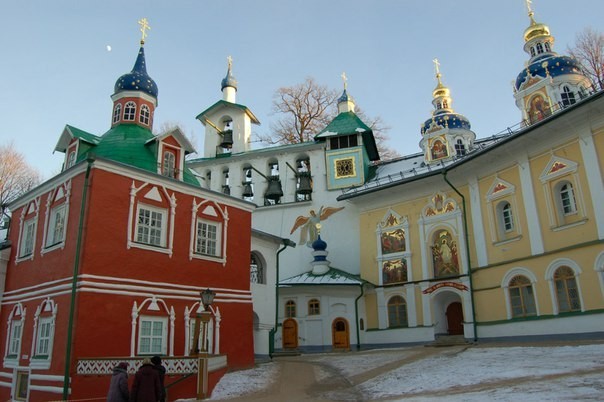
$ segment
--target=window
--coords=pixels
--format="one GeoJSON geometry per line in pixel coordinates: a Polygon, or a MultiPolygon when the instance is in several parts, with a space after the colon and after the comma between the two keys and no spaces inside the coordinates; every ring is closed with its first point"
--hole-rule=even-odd
{"type": "Polygon", "coordinates": [[[575,275],[573,270],[567,266],[562,266],[555,271],[554,280],[556,292],[556,296],[559,312],[581,311],[581,307],[575,275]]]}
{"type": "Polygon", "coordinates": [[[166,213],[164,210],[155,209],[147,206],[139,205],[136,232],[136,242],[162,247],[165,247],[165,235],[164,224],[166,213]]]}
{"type": "Polygon", "coordinates": [[[286,302],[285,307],[285,315],[287,318],[291,318],[296,316],[296,305],[294,301],[292,300],[290,300],[286,302]]]}
{"type": "Polygon", "coordinates": [[[40,358],[48,358],[50,352],[52,332],[53,320],[51,317],[44,317],[39,319],[37,332],[35,353],[35,357],[40,358]]]}
{"type": "Polygon", "coordinates": [[[9,343],[7,357],[13,357],[18,358],[20,353],[22,333],[23,331],[23,324],[22,320],[12,320],[11,325],[9,343]]]}
{"type": "Polygon", "coordinates": [[[531,57],[534,57],[536,54],[534,47],[530,47],[530,53],[531,57]]]}
{"type": "Polygon", "coordinates": [[[577,212],[577,207],[572,184],[568,182],[565,182],[559,186],[559,191],[558,191],[560,206],[563,215],[568,215],[573,214],[577,212]]]}
{"type": "Polygon", "coordinates": [[[133,102],[128,102],[125,104],[124,113],[124,120],[127,121],[133,121],[135,120],[136,110],[136,104],[133,102]]]}
{"type": "Polygon", "coordinates": [[[575,95],[573,91],[566,85],[562,86],[562,90],[561,94],[560,94],[563,106],[568,106],[572,105],[576,103],[575,95]]]}
{"type": "Polygon", "coordinates": [[[464,156],[466,153],[466,149],[462,139],[457,139],[455,146],[456,155],[459,156],[464,156]]]}
{"type": "Polygon", "coordinates": [[[142,105],[140,111],[140,113],[139,122],[145,125],[149,125],[150,117],[150,110],[148,106],[146,105],[142,105]]]}
{"type": "Polygon", "coordinates": [[[115,105],[114,109],[112,122],[113,124],[117,123],[120,119],[121,111],[122,107],[123,106],[119,103],[115,105]]]}
{"type": "Polygon", "coordinates": [[[522,275],[517,275],[511,279],[508,287],[512,313],[512,317],[521,317],[532,316],[536,314],[536,309],[533,288],[529,279],[522,275]]]}
{"type": "Polygon", "coordinates": [[[138,354],[145,355],[166,354],[167,318],[159,317],[141,316],[139,323],[139,331],[138,354]]]}
{"type": "Polygon", "coordinates": [[[388,307],[388,319],[389,327],[407,327],[408,325],[406,303],[402,296],[394,296],[389,299],[387,309],[388,307]]]}
{"type": "Polygon", "coordinates": [[[449,107],[448,105],[448,101],[446,100],[447,99],[443,100],[443,108],[445,108],[445,109],[449,107]]]}
{"type": "Polygon", "coordinates": [[[34,245],[34,241],[36,225],[35,219],[26,220],[23,226],[21,237],[20,247],[20,251],[19,256],[22,257],[28,256],[32,254],[34,245]]]}
{"type": "Polygon", "coordinates": [[[536,46],[537,53],[539,54],[543,53],[544,49],[543,51],[543,45],[541,43],[537,43],[536,46]]]}
{"type": "Polygon", "coordinates": [[[221,252],[220,245],[220,226],[218,223],[201,220],[198,220],[197,224],[195,253],[213,256],[220,256],[221,252]]]}
{"type": "Polygon", "coordinates": [[[46,241],[46,248],[60,243],[64,241],[65,235],[65,223],[66,205],[62,204],[51,210],[46,241]]]}
{"type": "Polygon", "coordinates": [[[253,253],[251,254],[250,273],[250,283],[264,284],[265,283],[263,266],[259,257],[255,256],[257,255],[253,253]]]}
{"type": "Polygon", "coordinates": [[[497,206],[497,211],[500,230],[502,235],[514,231],[514,221],[511,204],[506,201],[501,201],[497,206]]]}
{"type": "Polygon", "coordinates": [[[74,165],[76,160],[76,153],[75,151],[71,151],[68,156],[66,166],[66,168],[68,168],[74,165]]]}
{"type": "Polygon", "coordinates": [[[544,44],[546,52],[551,52],[551,46],[549,42],[547,42],[544,44]]]}
{"type": "Polygon", "coordinates": [[[308,315],[320,315],[320,303],[318,299],[311,299],[308,303],[308,315]]]}
{"type": "Polygon", "coordinates": [[[330,138],[330,149],[334,150],[339,149],[349,148],[358,146],[358,139],[356,134],[351,135],[334,137],[330,138]]]}
{"type": "Polygon", "coordinates": [[[173,178],[175,178],[175,174],[176,172],[175,168],[176,162],[176,157],[174,153],[169,151],[165,151],[163,155],[162,175],[173,178]]]}

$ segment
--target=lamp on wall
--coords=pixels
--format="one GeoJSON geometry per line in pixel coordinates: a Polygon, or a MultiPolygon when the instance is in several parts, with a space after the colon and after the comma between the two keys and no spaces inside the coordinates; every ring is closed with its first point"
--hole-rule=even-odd
{"type": "Polygon", "coordinates": [[[203,307],[203,311],[196,313],[196,319],[197,323],[195,326],[194,347],[189,354],[199,356],[208,354],[208,326],[211,316],[211,312],[210,308],[216,295],[217,294],[208,288],[200,293],[200,300],[203,307]],[[200,334],[202,339],[200,344],[200,334]],[[203,326],[203,332],[201,331],[203,326]]]}

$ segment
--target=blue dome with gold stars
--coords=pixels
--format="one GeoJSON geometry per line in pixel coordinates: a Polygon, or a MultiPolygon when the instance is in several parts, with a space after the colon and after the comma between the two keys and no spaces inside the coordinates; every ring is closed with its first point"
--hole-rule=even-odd
{"type": "Polygon", "coordinates": [[[516,90],[519,90],[524,81],[527,79],[528,72],[530,72],[531,76],[537,76],[544,78],[548,76],[555,77],[567,74],[582,74],[579,63],[573,58],[566,56],[553,56],[549,55],[543,55],[543,57],[536,58],[532,63],[519,74],[516,80],[515,85],[516,90]]]}
{"type": "Polygon", "coordinates": [[[432,118],[426,120],[421,128],[421,133],[423,134],[430,130],[431,126],[433,125],[451,129],[463,129],[470,130],[471,126],[469,120],[464,116],[460,114],[443,111],[437,111],[432,118]]]}
{"type": "Polygon", "coordinates": [[[158,96],[158,88],[154,80],[147,74],[144,50],[143,46],[141,46],[134,66],[131,72],[123,75],[117,80],[114,89],[115,93],[126,91],[141,91],[155,98],[158,96]]]}

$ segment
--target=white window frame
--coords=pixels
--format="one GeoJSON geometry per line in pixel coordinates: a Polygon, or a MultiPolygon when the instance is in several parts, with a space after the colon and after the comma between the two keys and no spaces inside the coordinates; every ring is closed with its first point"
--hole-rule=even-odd
{"type": "Polygon", "coordinates": [[[46,299],[37,308],[34,318],[34,338],[32,341],[30,364],[30,368],[49,369],[52,359],[55,331],[55,327],[57,310],[57,306],[52,299],[46,299]],[[44,342],[45,344],[44,349],[41,349],[44,342]],[[47,333],[42,332],[47,328],[47,333]],[[42,312],[46,314],[41,316],[42,312]],[[48,315],[49,311],[52,314],[48,315]]]}
{"type": "Polygon", "coordinates": [[[23,322],[20,318],[19,320],[12,320],[11,325],[9,339],[9,345],[7,353],[7,357],[14,357],[18,359],[20,354],[21,344],[23,329],[23,322]]]}
{"type": "Polygon", "coordinates": [[[70,168],[71,167],[75,164],[76,158],[76,149],[74,149],[70,151],[69,150],[66,164],[66,168],[70,168]]]}
{"type": "Polygon", "coordinates": [[[218,222],[198,217],[195,228],[195,253],[199,255],[203,255],[218,258],[222,257],[222,226],[220,222],[218,222]],[[211,236],[201,236],[200,229],[204,224],[208,228],[214,228],[214,234],[215,238],[212,239],[211,236]],[[208,244],[213,245],[214,253],[207,252],[208,244]],[[205,253],[199,248],[206,247],[205,253]]]}
{"type": "Polygon", "coordinates": [[[137,111],[136,103],[132,101],[130,101],[125,104],[123,118],[124,121],[135,121],[136,115],[136,109],[137,111]]]}
{"type": "Polygon", "coordinates": [[[162,175],[168,177],[172,178],[176,178],[176,153],[170,150],[164,149],[163,153],[162,162],[162,175]]]}
{"type": "Polygon", "coordinates": [[[557,183],[555,188],[556,192],[556,197],[558,204],[558,210],[561,215],[566,216],[573,215],[577,213],[577,205],[575,193],[573,185],[570,181],[562,181],[557,183]]]}
{"type": "Polygon", "coordinates": [[[45,358],[51,354],[52,334],[52,329],[53,323],[51,317],[43,317],[38,320],[36,339],[35,354],[33,355],[37,357],[42,356],[45,358]]]}
{"type": "Polygon", "coordinates": [[[138,323],[137,354],[139,355],[167,355],[168,329],[168,317],[140,315],[138,323]],[[150,334],[143,334],[143,322],[151,322],[150,334]],[[160,324],[162,333],[158,336],[153,334],[154,324],[160,324]],[[148,338],[149,338],[149,350],[142,350],[142,340],[148,338]],[[159,349],[153,349],[153,339],[161,339],[161,344],[159,349]]]}
{"type": "Polygon", "coordinates": [[[36,217],[33,217],[24,221],[21,233],[19,249],[19,258],[26,258],[33,255],[33,252],[35,248],[35,244],[36,226],[37,221],[36,217]]]}
{"type": "Polygon", "coordinates": [[[136,216],[136,222],[133,242],[153,247],[166,248],[167,222],[168,217],[167,210],[155,207],[145,204],[140,203],[137,205],[136,216]],[[151,237],[151,231],[158,229],[149,223],[149,225],[141,225],[140,218],[141,211],[145,211],[149,212],[149,220],[153,219],[154,214],[161,216],[161,222],[159,227],[159,244],[155,244],[150,241],[151,237]],[[146,226],[149,232],[146,236],[147,238],[141,240],[141,233],[138,231],[146,226]]]}
{"type": "Polygon", "coordinates": [[[18,302],[13,308],[8,318],[7,323],[6,331],[9,335],[6,339],[6,343],[4,353],[4,360],[3,364],[5,368],[14,368],[18,367],[21,353],[23,337],[23,330],[25,325],[26,309],[18,302]],[[20,332],[17,340],[15,337],[15,328],[20,327],[20,332]]]}
{"type": "Polygon", "coordinates": [[[150,110],[149,106],[145,105],[142,105],[140,109],[139,120],[139,122],[143,124],[148,126],[150,121],[150,110]]]}
{"type": "Polygon", "coordinates": [[[45,247],[48,248],[57,246],[65,242],[66,223],[67,219],[66,220],[67,206],[65,202],[52,208],[49,215],[49,222],[47,230],[45,247]]]}
{"type": "Polygon", "coordinates": [[[206,200],[197,203],[196,199],[193,199],[193,203],[191,211],[190,231],[189,260],[194,258],[218,262],[226,267],[226,252],[228,239],[227,235],[228,231],[228,223],[229,217],[227,209],[212,201],[206,200]],[[198,234],[198,223],[199,221],[217,225],[217,234],[216,255],[202,254],[197,252],[198,234]]]}
{"type": "Polygon", "coordinates": [[[114,108],[112,123],[114,124],[120,121],[121,114],[122,112],[122,107],[121,103],[117,103],[114,108]]]}

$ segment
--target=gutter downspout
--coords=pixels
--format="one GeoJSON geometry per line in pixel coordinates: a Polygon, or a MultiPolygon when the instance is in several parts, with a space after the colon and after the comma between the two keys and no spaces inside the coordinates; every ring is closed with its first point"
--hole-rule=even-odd
{"type": "Polygon", "coordinates": [[[462,201],[463,216],[464,232],[466,253],[468,262],[468,275],[470,287],[470,291],[472,310],[472,320],[474,336],[474,342],[478,342],[476,321],[475,312],[475,306],[472,275],[470,258],[469,239],[465,197],[458,190],[447,178],[448,171],[443,168],[443,177],[445,182],[461,197],[462,201]]]}
{"type": "Polygon", "coordinates": [[[277,251],[276,256],[276,269],[275,292],[275,322],[274,327],[270,330],[269,335],[269,357],[273,358],[272,357],[274,350],[274,337],[277,331],[278,327],[278,309],[279,303],[278,299],[279,295],[279,281],[280,259],[280,253],[284,251],[288,246],[295,247],[296,243],[288,239],[283,239],[283,247],[277,251]]]}
{"type": "Polygon", "coordinates": [[[88,165],[87,167],[83,189],[77,238],[72,280],[71,295],[68,326],[67,331],[67,336],[65,358],[65,370],[63,382],[63,400],[67,401],[69,396],[71,358],[73,328],[75,309],[75,304],[77,285],[77,280],[79,271],[81,247],[87,196],[87,192],[89,184],[89,179],[92,165],[95,160],[95,156],[89,154],[87,161],[88,165]]]}
{"type": "Polygon", "coordinates": [[[360,342],[359,318],[358,315],[358,302],[361,297],[363,297],[364,293],[364,284],[362,283],[358,286],[360,286],[361,292],[359,296],[355,299],[355,316],[356,328],[357,346],[357,350],[360,350],[361,347],[360,342]]]}

